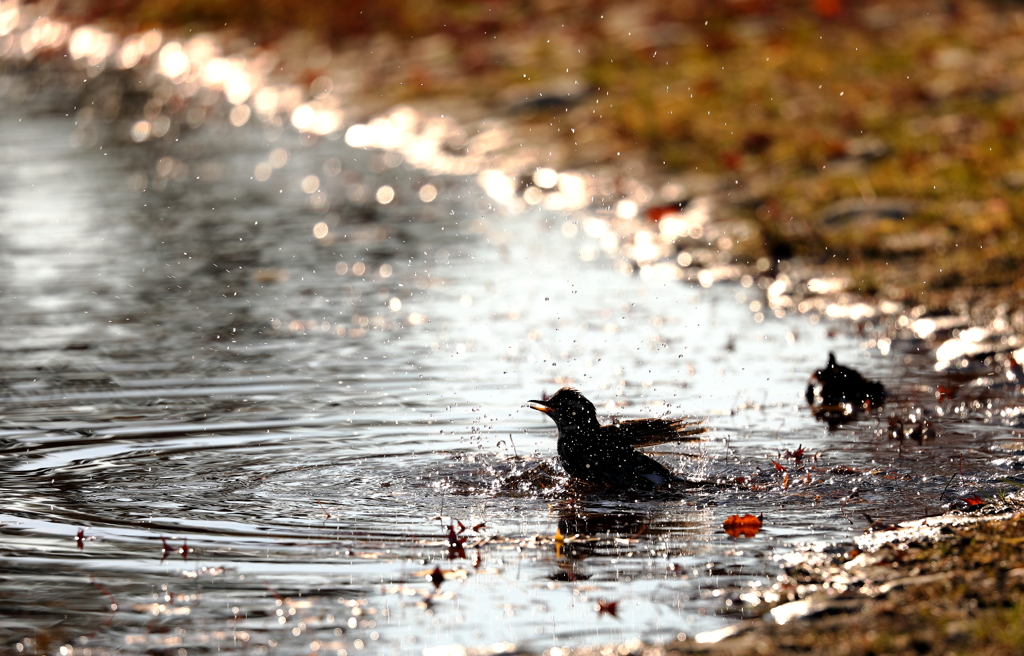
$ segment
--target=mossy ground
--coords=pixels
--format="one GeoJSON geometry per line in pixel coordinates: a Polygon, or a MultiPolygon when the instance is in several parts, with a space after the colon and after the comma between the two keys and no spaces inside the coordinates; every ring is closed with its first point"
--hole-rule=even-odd
{"type": "Polygon", "coordinates": [[[830,611],[828,602],[822,602],[823,611],[809,619],[792,621],[783,625],[758,621],[749,632],[713,645],[701,645],[688,641],[668,646],[657,653],[790,654],[1016,654],[1024,641],[1024,516],[1017,514],[1010,518],[943,529],[943,535],[932,541],[903,536],[865,557],[840,557],[830,566],[790,572],[788,584],[820,587],[818,595],[855,602],[830,611]],[[857,590],[832,595],[824,588],[837,578],[847,578],[851,573],[858,581],[857,590]]]}
{"type": "Polygon", "coordinates": [[[762,257],[789,258],[850,279],[853,291],[943,304],[952,290],[998,290],[1018,306],[1024,296],[1024,95],[1024,9],[1017,3],[981,0],[844,3],[838,1],[714,2],[433,2],[398,0],[382,3],[262,2],[258,12],[229,1],[197,4],[178,0],[141,0],[124,3],[88,2],[88,17],[138,26],[155,23],[234,30],[271,44],[297,29],[339,47],[357,46],[385,53],[367,101],[376,106],[433,98],[463,98],[496,111],[508,110],[509,89],[531,84],[538,88],[569,76],[589,91],[567,103],[520,110],[512,118],[553,151],[557,165],[576,168],[613,165],[629,157],[644,161],[648,177],[698,173],[716,176],[724,189],[723,211],[756,227],[749,242],[735,245],[735,258],[744,263],[762,257]],[[895,213],[878,209],[894,199],[902,203],[895,213]]]}

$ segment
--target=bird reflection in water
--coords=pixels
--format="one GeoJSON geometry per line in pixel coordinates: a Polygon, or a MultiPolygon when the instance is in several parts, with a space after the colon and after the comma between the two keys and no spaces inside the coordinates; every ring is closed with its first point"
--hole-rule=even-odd
{"type": "Polygon", "coordinates": [[[647,531],[650,519],[646,514],[627,511],[602,512],[594,509],[585,509],[571,502],[557,505],[558,521],[555,537],[555,556],[558,569],[547,577],[552,580],[569,582],[588,580],[592,575],[583,571],[582,562],[588,558],[598,555],[611,555],[616,547],[616,540],[635,540],[647,531]]]}

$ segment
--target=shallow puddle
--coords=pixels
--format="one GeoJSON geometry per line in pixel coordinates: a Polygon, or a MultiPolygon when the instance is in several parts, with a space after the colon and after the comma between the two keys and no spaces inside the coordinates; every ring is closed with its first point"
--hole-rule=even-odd
{"type": "Polygon", "coordinates": [[[741,595],[774,580],[777,554],[812,541],[835,542],[859,533],[873,520],[894,521],[935,513],[971,493],[989,494],[1024,462],[1017,387],[971,399],[935,400],[943,379],[915,343],[896,341],[885,358],[840,324],[814,324],[799,315],[755,321],[749,305],[764,293],[735,283],[701,287],[621,275],[610,260],[580,261],[588,238],[562,224],[579,219],[536,210],[514,215],[494,206],[470,179],[436,178],[437,200],[424,204],[416,194],[426,174],[327,139],[309,146],[287,133],[268,144],[262,131],[203,126],[163,153],[150,146],[73,147],[71,118],[6,114],[0,117],[0,454],[3,644],[49,654],[69,644],[76,653],[414,653],[442,645],[512,643],[530,649],[642,639],[659,642],[723,626],[742,614],[741,595]],[[607,416],[702,415],[710,428],[705,443],[653,451],[681,474],[720,485],[686,493],[581,493],[567,485],[555,460],[554,425],[524,403],[567,384],[577,387],[607,416]],[[829,350],[895,394],[883,412],[830,430],[807,410],[802,397],[809,374],[825,364],[829,350]],[[313,208],[302,182],[313,174],[332,199],[356,185],[395,190],[391,203],[341,201],[330,213],[313,208]],[[924,407],[938,435],[922,442],[890,439],[887,412],[909,414],[924,407]],[[754,538],[731,538],[721,528],[726,516],[763,513],[764,526],[754,538]],[[252,179],[253,167],[280,148],[288,161],[263,182],[252,179]]]}

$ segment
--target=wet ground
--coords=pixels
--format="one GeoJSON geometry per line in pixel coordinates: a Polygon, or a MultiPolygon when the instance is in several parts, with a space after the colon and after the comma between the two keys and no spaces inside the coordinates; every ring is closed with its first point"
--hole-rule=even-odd
{"type": "Polygon", "coordinates": [[[970,494],[991,494],[1023,465],[1019,386],[970,385],[999,367],[937,372],[923,342],[867,325],[858,336],[848,324],[755,312],[767,302],[758,285],[663,282],[623,274],[616,259],[593,259],[594,243],[578,226],[584,215],[529,209],[515,213],[483,193],[474,179],[431,176],[379,151],[350,148],[341,141],[210,122],[170,143],[126,144],[82,131],[71,116],[9,111],[0,116],[0,499],[0,608],[0,639],[8,650],[79,653],[414,653],[441,645],[511,643],[530,649],[642,639],[656,642],[721,627],[742,615],[741,594],[769,585],[779,571],[775,557],[806,543],[845,540],[876,520],[888,522],[936,513],[970,494]],[[720,485],[688,494],[579,492],[568,485],[555,461],[553,424],[523,404],[568,383],[582,390],[605,416],[706,415],[707,442],[654,452],[682,475],[720,485]],[[814,418],[802,400],[809,373],[825,365],[829,350],[894,393],[885,410],[831,429],[814,418]],[[733,539],[720,528],[727,516],[763,513],[764,526],[754,538],[733,539]],[[890,413],[909,427],[927,417],[933,432],[895,438],[890,413]],[[419,191],[428,183],[438,192],[429,203],[419,191]],[[872,346],[886,333],[885,356],[872,346]]]}

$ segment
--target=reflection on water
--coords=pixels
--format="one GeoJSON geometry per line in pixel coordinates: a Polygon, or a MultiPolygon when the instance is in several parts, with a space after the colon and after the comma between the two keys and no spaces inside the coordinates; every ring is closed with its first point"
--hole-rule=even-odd
{"type": "Polygon", "coordinates": [[[724,285],[707,288],[620,275],[607,260],[581,261],[578,254],[599,239],[542,209],[515,214],[463,177],[433,177],[378,152],[284,134],[270,145],[261,131],[222,131],[210,124],[163,146],[82,150],[72,117],[0,116],[0,349],[0,468],[3,474],[3,644],[49,653],[151,652],[416,652],[433,645],[511,642],[532,648],[633,639],[666,640],[721,626],[740,613],[740,594],[771,582],[774,554],[799,541],[843,539],[870,523],[861,513],[890,520],[929,513],[1004,471],[987,462],[990,449],[1013,458],[1013,436],[972,405],[932,420],[942,431],[933,442],[891,440],[873,415],[829,432],[801,403],[807,377],[829,350],[899,393],[894,407],[909,409],[933,388],[916,373],[925,363],[870,358],[851,335],[829,334],[794,317],[752,319],[758,289],[724,285]],[[720,481],[721,488],[677,494],[575,494],[554,462],[554,429],[524,403],[567,384],[580,387],[606,415],[708,414],[711,431],[697,458],[665,446],[654,455],[687,476],[720,481]],[[766,525],[755,538],[737,541],[720,530],[725,516],[764,512],[766,525]]]}

